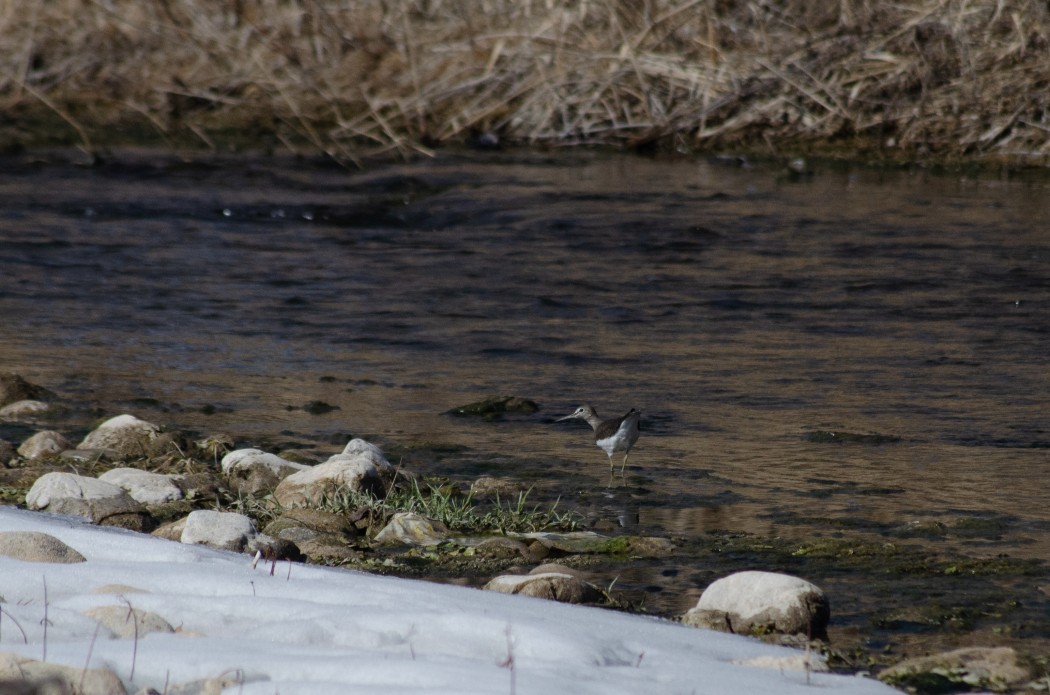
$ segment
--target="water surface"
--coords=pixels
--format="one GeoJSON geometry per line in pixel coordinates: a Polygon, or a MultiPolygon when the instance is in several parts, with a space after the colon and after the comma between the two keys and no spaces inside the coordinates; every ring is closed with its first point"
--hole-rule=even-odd
{"type": "MultiPolygon", "coordinates": [[[[823,167],[810,177],[789,177],[780,170],[704,160],[592,155],[457,157],[349,171],[312,161],[264,158],[193,161],[126,153],[97,168],[11,157],[3,162],[0,191],[0,366],[110,414],[126,410],[172,428],[231,432],[245,444],[313,443],[329,454],[351,433],[397,449],[418,472],[466,479],[485,472],[521,478],[594,518],[638,532],[692,536],[716,529],[803,538],[849,532],[898,539],[912,526],[945,528],[927,543],[980,556],[1049,557],[1050,531],[1047,415],[1050,411],[1050,202],[1046,182],[823,167]],[[586,401],[607,417],[640,407],[643,430],[624,479],[609,487],[607,462],[581,422],[552,423],[586,401]],[[542,405],[537,414],[490,422],[444,416],[453,407],[495,394],[524,396],[542,405]],[[877,434],[885,439],[828,444],[813,432],[877,434]],[[316,399],[340,409],[314,416],[301,407],[316,399]],[[953,532],[976,520],[981,533],[953,532]]],[[[685,583],[659,607],[684,611],[700,590],[685,583]]]]}

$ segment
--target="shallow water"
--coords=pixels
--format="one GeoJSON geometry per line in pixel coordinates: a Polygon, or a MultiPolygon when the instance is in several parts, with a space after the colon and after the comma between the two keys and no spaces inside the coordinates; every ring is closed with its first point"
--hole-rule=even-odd
{"type": "MultiPolygon", "coordinates": [[[[350,172],[308,160],[243,158],[192,163],[127,152],[99,168],[13,158],[0,162],[0,367],[111,414],[126,410],[172,428],[231,432],[246,442],[272,447],[312,441],[329,454],[352,432],[402,451],[412,469],[467,479],[484,471],[537,482],[540,495],[636,532],[692,536],[716,529],[803,538],[842,532],[901,538],[912,527],[945,529],[915,541],[979,556],[1050,557],[1047,415],[1050,411],[1050,199],[1047,182],[824,167],[808,178],[716,161],[597,155],[457,157],[350,172]],[[581,422],[552,423],[585,401],[608,417],[638,406],[643,412],[642,435],[631,456],[626,479],[609,486],[607,463],[581,422]],[[538,414],[490,422],[446,416],[447,409],[494,394],[525,396],[541,403],[538,414]],[[885,435],[892,441],[826,443],[806,437],[816,431],[885,435]],[[314,416],[301,407],[316,399],[340,408],[314,416]]],[[[700,590],[680,589],[657,605],[684,611],[700,590]]],[[[637,585],[675,581],[643,576],[637,585]]]]}

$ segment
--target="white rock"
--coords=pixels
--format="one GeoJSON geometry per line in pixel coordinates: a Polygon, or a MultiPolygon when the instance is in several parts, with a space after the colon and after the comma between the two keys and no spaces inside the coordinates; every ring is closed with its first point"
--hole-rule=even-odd
{"type": "Polygon", "coordinates": [[[118,486],[123,489],[135,500],[143,504],[158,504],[183,499],[183,490],[173,481],[177,476],[155,473],[134,468],[116,468],[99,475],[98,479],[118,486]]]}
{"type": "Polygon", "coordinates": [[[120,487],[95,478],[62,472],[52,472],[42,476],[35,481],[26,496],[27,506],[31,509],[88,517],[95,523],[99,523],[106,518],[117,514],[138,513],[143,511],[141,505],[134,500],[120,487]]]}
{"type": "Polygon", "coordinates": [[[24,417],[30,417],[39,414],[48,410],[51,406],[47,403],[37,400],[19,400],[0,408],[0,420],[17,420],[24,417]]]}
{"type": "Polygon", "coordinates": [[[294,473],[310,469],[310,466],[289,461],[276,455],[256,449],[248,448],[233,451],[224,456],[221,462],[221,468],[231,484],[238,492],[248,495],[266,494],[272,491],[280,481],[294,473]]]}
{"type": "Polygon", "coordinates": [[[72,447],[70,443],[60,432],[45,430],[32,435],[19,446],[17,453],[27,459],[35,459],[58,454],[72,447]]]}
{"type": "Polygon", "coordinates": [[[206,510],[197,510],[189,513],[179,541],[186,544],[200,544],[222,549],[240,552],[246,549],[253,540],[259,535],[250,519],[246,516],[237,513],[206,510]]]}
{"type": "Polygon", "coordinates": [[[129,609],[129,605],[111,605],[109,606],[99,606],[85,611],[84,615],[99,622],[113,633],[117,638],[128,639],[139,639],[147,634],[155,632],[162,633],[175,633],[174,628],[162,617],[156,613],[137,609],[129,609]]]}
{"type": "Polygon", "coordinates": [[[346,445],[341,453],[344,455],[365,455],[374,464],[381,474],[386,475],[394,472],[394,467],[388,460],[378,446],[360,438],[354,438],[346,445]]]}
{"type": "Polygon", "coordinates": [[[109,419],[87,435],[77,447],[79,449],[114,449],[121,452],[126,452],[130,449],[142,448],[160,432],[160,427],[129,414],[124,414],[109,419]]]}
{"type": "Polygon", "coordinates": [[[288,507],[319,502],[327,495],[346,490],[350,491],[382,493],[382,483],[378,469],[367,453],[349,454],[337,454],[325,462],[293,474],[283,479],[274,491],[274,497],[281,505],[288,507]]]}
{"type": "Polygon", "coordinates": [[[743,571],[719,579],[705,589],[696,606],[683,616],[683,622],[689,625],[745,633],[756,629],[769,630],[789,634],[802,634],[816,638],[826,637],[826,628],[830,615],[829,605],[823,590],[807,581],[787,574],[757,571],[743,571]]]}

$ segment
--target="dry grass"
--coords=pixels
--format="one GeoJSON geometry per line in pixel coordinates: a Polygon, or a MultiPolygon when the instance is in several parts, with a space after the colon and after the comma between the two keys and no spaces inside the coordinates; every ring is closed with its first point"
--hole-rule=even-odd
{"type": "Polygon", "coordinates": [[[184,142],[188,133],[210,147],[233,133],[325,152],[340,159],[393,151],[408,154],[484,132],[515,142],[636,146],[658,143],[682,149],[765,148],[772,151],[837,148],[864,156],[919,157],[992,157],[1043,163],[1050,154],[1050,11],[1044,0],[840,0],[831,3],[806,0],[65,0],[0,0],[0,100],[7,126],[33,139],[33,119],[47,113],[86,148],[147,125],[152,134],[184,142]]]}

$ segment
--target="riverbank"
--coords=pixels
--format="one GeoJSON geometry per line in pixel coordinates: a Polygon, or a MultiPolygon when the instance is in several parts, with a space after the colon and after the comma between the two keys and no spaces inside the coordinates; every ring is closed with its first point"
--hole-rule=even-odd
{"type": "Polygon", "coordinates": [[[1050,14],[1044,4],[1028,0],[983,4],[933,0],[888,4],[857,0],[817,5],[794,0],[784,3],[704,3],[688,0],[606,3],[487,2],[473,4],[375,0],[350,4],[270,0],[81,3],[77,0],[31,0],[0,19],[1,149],[76,145],[95,155],[116,144],[232,150],[285,149],[353,162],[372,156],[417,156],[449,144],[552,146],[590,145],[692,152],[731,152],[783,157],[805,154],[898,162],[979,163],[1044,167],[1050,154],[1050,119],[1045,86],[1050,83],[1050,14]]]}
{"type": "MultiPolygon", "coordinates": [[[[832,605],[829,643],[813,643],[833,670],[850,673],[881,673],[909,658],[965,647],[1014,648],[1027,674],[1023,683],[993,683],[1002,692],[1020,692],[1045,678],[1047,638],[1045,585],[1049,574],[1044,562],[1006,557],[982,558],[925,549],[911,541],[937,539],[946,534],[996,534],[996,528],[945,525],[907,530],[872,540],[863,529],[842,528],[833,538],[800,539],[714,531],[690,538],[634,538],[602,527],[600,536],[566,503],[558,515],[544,514],[542,504],[523,516],[521,496],[515,513],[513,478],[501,482],[504,502],[465,480],[446,480],[443,489],[429,484],[429,493],[398,494],[377,505],[364,504],[361,496],[329,496],[299,512],[287,507],[276,477],[258,474],[276,465],[316,470],[329,447],[315,441],[285,442],[291,447],[246,466],[225,456],[239,438],[217,433],[186,432],[149,425],[145,439],[134,433],[114,434],[102,451],[97,428],[76,450],[69,442],[95,425],[87,417],[99,410],[30,385],[18,391],[23,398],[47,398],[50,408],[23,399],[0,415],[0,440],[7,439],[0,479],[3,504],[21,505],[40,496],[38,483],[45,475],[67,475],[71,466],[79,475],[117,481],[104,472],[119,469],[126,478],[129,466],[157,479],[167,476],[183,492],[129,509],[109,510],[106,525],[125,526],[175,540],[185,531],[185,515],[196,509],[244,513],[258,529],[279,538],[296,538],[299,545],[274,546],[282,561],[294,557],[320,564],[480,588],[499,573],[517,574],[542,563],[556,562],[598,586],[588,603],[675,621],[683,616],[661,610],[674,583],[648,594],[617,585],[622,576],[628,586],[645,576],[648,584],[698,571],[710,582],[738,571],[756,568],[814,578],[829,589],[832,605]],[[404,507],[425,513],[438,529],[456,530],[422,539],[403,537],[393,547],[382,544],[377,533],[404,507]],[[532,541],[513,532],[532,528],[581,531],[576,536],[533,534],[532,541]],[[502,523],[506,529],[479,543],[465,542],[461,535],[492,534],[502,523]],[[475,510],[484,509],[498,522],[478,525],[475,510]]],[[[425,471],[435,457],[466,455],[466,451],[393,445],[402,477],[425,471]]],[[[164,407],[149,397],[140,400],[143,409],[164,407]]]]}

